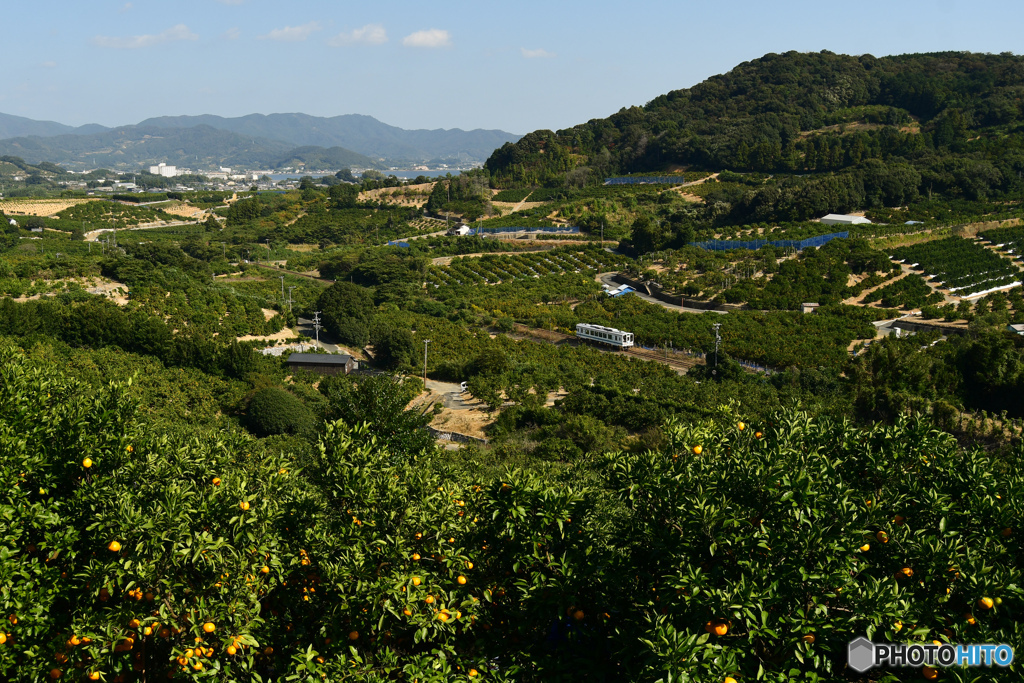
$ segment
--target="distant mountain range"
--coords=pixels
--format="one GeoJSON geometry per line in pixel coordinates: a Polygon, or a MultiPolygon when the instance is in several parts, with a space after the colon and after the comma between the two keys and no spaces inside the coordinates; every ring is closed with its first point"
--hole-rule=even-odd
{"type": "Polygon", "coordinates": [[[251,115],[232,119],[211,115],[150,118],[136,125],[109,128],[96,124],[74,127],[50,121],[39,121],[0,113],[0,155],[16,155],[32,163],[47,161],[73,169],[97,168],[128,169],[162,162],[202,170],[218,166],[273,168],[295,167],[328,168],[352,166],[368,168],[443,160],[480,163],[505,142],[516,142],[520,136],[497,130],[406,130],[385,124],[369,116],[347,115],[328,118],[297,114],[251,115]]]}

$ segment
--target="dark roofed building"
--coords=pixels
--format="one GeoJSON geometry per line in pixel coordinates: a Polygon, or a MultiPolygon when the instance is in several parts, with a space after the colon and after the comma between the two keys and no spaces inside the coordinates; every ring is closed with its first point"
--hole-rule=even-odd
{"type": "Polygon", "coordinates": [[[287,369],[294,370],[302,369],[321,374],[330,375],[347,374],[357,369],[357,362],[351,355],[339,355],[308,353],[294,353],[286,360],[287,369]]]}

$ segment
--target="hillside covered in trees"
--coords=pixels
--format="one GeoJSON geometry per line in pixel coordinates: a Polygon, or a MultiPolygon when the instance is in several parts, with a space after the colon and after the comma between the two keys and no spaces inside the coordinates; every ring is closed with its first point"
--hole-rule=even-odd
{"type": "Polygon", "coordinates": [[[922,197],[979,200],[1019,190],[1024,166],[1024,104],[1024,58],[1005,54],[942,53],[883,57],[791,53],[766,55],[688,89],[672,91],[640,107],[623,108],[616,114],[559,131],[537,130],[496,150],[485,165],[495,188],[535,185],[554,187],[595,184],[612,175],[673,171],[681,168],[765,173],[779,176],[721,198],[733,205],[743,204],[750,219],[801,220],[826,211],[905,205],[922,197]]]}

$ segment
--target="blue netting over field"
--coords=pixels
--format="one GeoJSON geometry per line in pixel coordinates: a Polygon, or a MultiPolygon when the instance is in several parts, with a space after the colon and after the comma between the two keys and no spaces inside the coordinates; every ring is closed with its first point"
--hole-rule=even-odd
{"type": "Polygon", "coordinates": [[[710,240],[689,243],[690,245],[713,251],[722,251],[736,249],[743,249],[756,250],[768,245],[776,247],[788,247],[801,250],[807,247],[819,247],[834,239],[848,238],[849,231],[816,236],[800,240],[710,240]]]}
{"type": "Polygon", "coordinates": [[[476,235],[514,233],[522,232],[560,234],[578,234],[580,231],[579,227],[571,226],[552,226],[550,227],[510,227],[478,228],[472,229],[469,234],[476,235]]]}
{"type": "Polygon", "coordinates": [[[604,185],[625,185],[648,184],[684,184],[688,181],[682,176],[630,176],[626,177],[621,177],[605,178],[604,185]]]}

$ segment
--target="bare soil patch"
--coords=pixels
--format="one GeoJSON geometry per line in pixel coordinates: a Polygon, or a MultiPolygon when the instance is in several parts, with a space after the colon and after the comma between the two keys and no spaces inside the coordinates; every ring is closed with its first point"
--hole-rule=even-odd
{"type": "Polygon", "coordinates": [[[244,335],[236,338],[239,342],[250,341],[286,341],[295,338],[299,336],[297,332],[289,328],[283,328],[279,332],[269,335],[244,335]]]}

